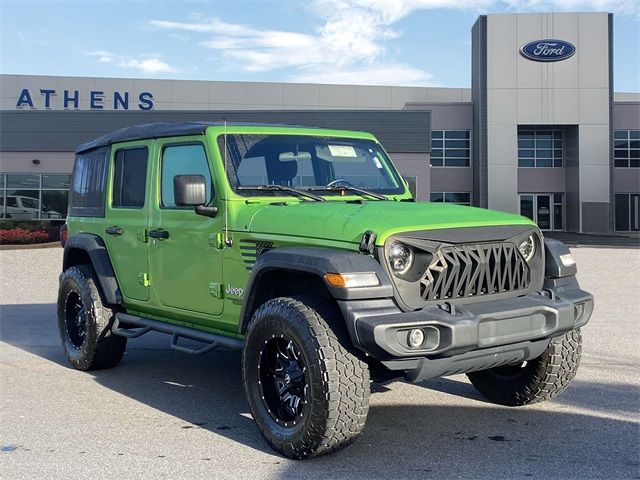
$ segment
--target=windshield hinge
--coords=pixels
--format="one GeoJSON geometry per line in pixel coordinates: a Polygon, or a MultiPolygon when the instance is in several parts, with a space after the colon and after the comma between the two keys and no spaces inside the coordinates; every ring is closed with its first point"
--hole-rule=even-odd
{"type": "Polygon", "coordinates": [[[363,235],[359,248],[360,252],[365,253],[372,254],[374,253],[376,234],[372,230],[367,230],[363,235]]]}

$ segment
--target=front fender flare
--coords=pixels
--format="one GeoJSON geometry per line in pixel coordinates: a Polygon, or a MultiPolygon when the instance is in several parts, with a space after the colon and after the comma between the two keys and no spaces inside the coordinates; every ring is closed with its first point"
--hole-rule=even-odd
{"type": "Polygon", "coordinates": [[[310,273],[319,277],[326,286],[329,293],[335,300],[355,300],[388,298],[393,297],[393,287],[391,281],[382,267],[373,257],[352,251],[318,247],[282,247],[267,251],[259,256],[252,270],[247,284],[245,300],[241,311],[241,332],[246,327],[260,284],[261,280],[265,273],[275,270],[310,273]],[[327,283],[324,277],[326,273],[357,273],[359,272],[372,272],[376,274],[380,282],[379,286],[356,288],[343,288],[335,287],[327,283]]]}
{"type": "Polygon", "coordinates": [[[549,238],[544,238],[545,258],[545,276],[548,278],[562,278],[564,277],[575,276],[577,272],[577,268],[575,263],[567,265],[564,264],[561,257],[567,255],[571,255],[569,248],[561,241],[549,238]]]}

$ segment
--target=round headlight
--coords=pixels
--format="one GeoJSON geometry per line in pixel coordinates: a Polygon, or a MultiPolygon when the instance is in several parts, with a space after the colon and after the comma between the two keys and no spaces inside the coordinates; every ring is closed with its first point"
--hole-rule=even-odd
{"type": "Polygon", "coordinates": [[[535,240],[532,234],[528,238],[521,242],[518,248],[520,252],[528,263],[533,257],[535,253],[535,240]]]}
{"type": "Polygon", "coordinates": [[[399,242],[394,242],[389,246],[388,257],[389,265],[392,271],[397,275],[401,275],[407,272],[412,266],[414,256],[412,251],[410,248],[399,242]]]}

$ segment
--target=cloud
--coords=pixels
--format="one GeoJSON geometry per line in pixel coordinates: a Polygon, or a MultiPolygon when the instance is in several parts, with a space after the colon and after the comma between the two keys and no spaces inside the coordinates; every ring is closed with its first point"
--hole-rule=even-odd
{"type": "Polygon", "coordinates": [[[227,22],[219,18],[192,17],[191,21],[150,20],[149,26],[154,29],[171,31],[173,36],[187,32],[202,36],[197,42],[201,46],[219,53],[229,68],[251,73],[286,70],[286,80],[307,82],[424,85],[434,85],[433,76],[425,70],[392,60],[387,50],[388,45],[403,34],[395,28],[399,21],[419,10],[452,9],[478,13],[501,11],[609,11],[638,18],[640,14],[640,1],[636,0],[377,0],[311,0],[311,11],[319,20],[318,25],[311,33],[261,28],[250,25],[227,22]]]}
{"type": "Polygon", "coordinates": [[[619,15],[631,17],[635,17],[636,20],[640,20],[640,2],[637,0],[501,0],[497,3],[513,11],[522,12],[528,12],[535,11],[539,12],[556,11],[572,12],[593,11],[610,12],[619,15]]]}
{"type": "MultiPolygon", "coordinates": [[[[429,85],[433,76],[427,72],[405,64],[390,62],[386,59],[385,41],[400,36],[390,26],[407,13],[395,11],[392,3],[385,8],[383,2],[358,2],[362,4],[329,0],[316,0],[313,9],[323,21],[314,33],[307,33],[259,28],[248,25],[229,23],[217,18],[199,19],[189,22],[181,22],[162,20],[150,20],[150,26],[157,29],[205,34],[207,38],[201,40],[198,45],[219,52],[226,61],[235,68],[250,73],[255,73],[283,69],[291,70],[287,79],[293,81],[335,83],[396,84],[429,85]]],[[[448,4],[457,4],[453,0],[448,4]]]]}
{"type": "Polygon", "coordinates": [[[182,34],[177,33],[173,33],[169,35],[173,39],[182,42],[188,42],[191,38],[190,36],[182,34]]]}
{"type": "MultiPolygon", "coordinates": [[[[51,45],[49,41],[43,39],[35,36],[31,32],[24,30],[17,30],[16,33],[18,38],[23,45],[27,45],[31,47],[39,48],[43,47],[47,47],[51,45]]],[[[39,33],[46,33],[44,30],[39,33]]]]}
{"type": "Polygon", "coordinates": [[[160,58],[158,54],[149,55],[142,55],[134,57],[125,55],[120,55],[112,53],[108,51],[100,50],[84,52],[85,54],[97,58],[98,62],[103,63],[109,63],[122,68],[139,70],[143,73],[147,74],[172,73],[178,71],[160,58]]]}

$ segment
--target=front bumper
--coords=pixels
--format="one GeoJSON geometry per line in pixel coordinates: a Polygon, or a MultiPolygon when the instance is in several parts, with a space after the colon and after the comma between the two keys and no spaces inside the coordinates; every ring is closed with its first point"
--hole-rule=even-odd
{"type": "Polygon", "coordinates": [[[540,292],[514,298],[465,304],[459,306],[446,303],[411,312],[402,312],[391,299],[364,301],[341,301],[340,305],[348,325],[353,343],[391,370],[403,370],[407,378],[414,381],[439,376],[461,373],[529,360],[540,355],[548,345],[549,340],[587,323],[593,310],[593,296],[580,289],[575,276],[556,279],[548,279],[540,292]],[[418,349],[408,347],[407,339],[410,331],[416,328],[422,329],[426,339],[418,349]]]}

